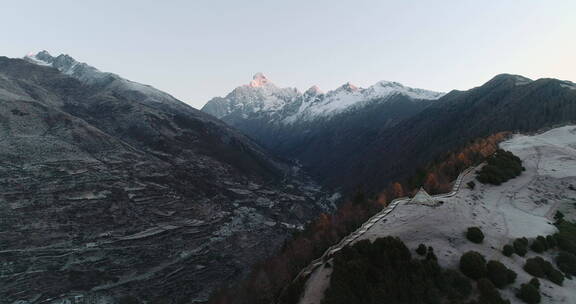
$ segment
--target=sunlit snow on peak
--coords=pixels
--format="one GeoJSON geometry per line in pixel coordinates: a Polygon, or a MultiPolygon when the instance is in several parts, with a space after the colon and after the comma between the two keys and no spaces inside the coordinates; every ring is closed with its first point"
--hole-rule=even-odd
{"type": "Polygon", "coordinates": [[[253,79],[249,84],[250,87],[261,87],[267,85],[265,84],[269,84],[269,80],[267,78],[264,74],[259,72],[260,73],[256,73],[253,77],[253,79]]]}

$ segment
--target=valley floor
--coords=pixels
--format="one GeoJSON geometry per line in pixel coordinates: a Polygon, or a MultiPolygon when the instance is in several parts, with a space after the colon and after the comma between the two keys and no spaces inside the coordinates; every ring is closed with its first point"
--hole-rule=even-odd
{"type": "MultiPolygon", "coordinates": [[[[535,256],[531,250],[524,258],[519,256],[505,257],[501,251],[503,246],[512,242],[513,238],[522,237],[533,238],[539,235],[548,235],[556,232],[553,216],[557,210],[562,211],[570,221],[576,219],[576,167],[576,126],[568,126],[551,130],[537,136],[517,135],[501,144],[501,148],[512,152],[521,158],[526,169],[521,175],[498,186],[484,185],[477,182],[473,190],[463,186],[454,196],[441,200],[445,203],[435,207],[402,202],[389,214],[381,219],[354,241],[366,239],[374,240],[388,235],[400,237],[408,247],[414,249],[421,243],[433,247],[441,267],[457,269],[460,257],[465,251],[473,250],[481,253],[489,260],[499,260],[519,274],[516,282],[502,291],[503,296],[513,303],[522,303],[515,295],[515,290],[523,283],[529,281],[532,277],[522,269],[526,259],[535,256]],[[474,244],[465,238],[466,228],[477,225],[486,234],[483,244],[474,244]]],[[[541,279],[542,303],[576,303],[576,280],[565,280],[563,286],[556,285],[547,280],[541,279]]],[[[323,266],[315,269],[308,281],[301,304],[320,304],[325,290],[329,285],[331,269],[323,266]]],[[[463,185],[475,179],[475,173],[464,176],[463,185]]],[[[553,263],[553,250],[541,255],[553,263]]]]}

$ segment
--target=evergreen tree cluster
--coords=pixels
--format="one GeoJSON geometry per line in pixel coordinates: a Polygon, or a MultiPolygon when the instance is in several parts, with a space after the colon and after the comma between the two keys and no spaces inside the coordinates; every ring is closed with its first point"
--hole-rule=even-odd
{"type": "Polygon", "coordinates": [[[505,151],[499,148],[494,154],[487,159],[487,163],[478,173],[477,178],[480,183],[487,184],[499,185],[504,182],[520,175],[524,168],[520,159],[509,151],[505,151]]]}
{"type": "Polygon", "coordinates": [[[523,256],[527,254],[529,241],[525,237],[523,238],[519,238],[515,239],[513,243],[514,253],[515,253],[520,256],[523,256]]]}
{"type": "MultiPolygon", "coordinates": [[[[431,248],[427,249],[426,259],[413,258],[410,251],[400,239],[392,237],[376,239],[373,243],[365,240],[345,248],[335,255],[330,285],[325,294],[322,304],[377,303],[407,303],[438,304],[447,302],[454,303],[463,303],[470,295],[472,288],[470,280],[463,276],[458,271],[442,269],[438,264],[431,248]]],[[[421,253],[424,253],[425,246],[421,246],[421,253]]]]}
{"type": "Polygon", "coordinates": [[[527,260],[524,266],[524,270],[528,273],[536,277],[541,278],[546,278],[558,285],[562,285],[564,278],[563,274],[552,266],[552,264],[540,257],[535,257],[527,260]]]}
{"type": "Polygon", "coordinates": [[[556,225],[559,231],[558,233],[548,237],[555,242],[560,250],[560,252],[556,258],[556,265],[567,277],[576,276],[576,223],[570,222],[560,217],[556,225]]]}
{"type": "Polygon", "coordinates": [[[520,289],[516,296],[523,301],[528,304],[535,304],[540,303],[541,299],[540,290],[539,292],[540,284],[538,280],[534,278],[529,283],[523,284],[522,284],[520,289]]]}
{"type": "Polygon", "coordinates": [[[468,251],[461,256],[460,263],[460,269],[463,274],[474,280],[479,280],[486,277],[496,287],[501,289],[514,282],[517,276],[517,274],[500,262],[495,260],[492,260],[487,263],[483,255],[474,251],[468,251]]]}

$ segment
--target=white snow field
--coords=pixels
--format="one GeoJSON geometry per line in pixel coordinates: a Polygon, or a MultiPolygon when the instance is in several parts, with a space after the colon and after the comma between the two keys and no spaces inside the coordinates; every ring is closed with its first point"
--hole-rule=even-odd
{"type": "MultiPolygon", "coordinates": [[[[576,220],[576,191],[569,188],[576,187],[576,126],[565,126],[534,136],[518,135],[500,144],[501,148],[512,152],[521,158],[526,169],[521,175],[498,186],[482,185],[477,180],[475,189],[471,190],[463,185],[452,197],[440,198],[444,203],[434,207],[422,204],[413,204],[403,200],[390,212],[379,220],[351,243],[366,239],[372,240],[389,235],[401,238],[409,248],[415,249],[420,243],[433,247],[439,262],[445,268],[458,268],[459,259],[464,252],[474,250],[483,254],[487,260],[499,260],[518,274],[516,282],[502,291],[502,295],[513,303],[524,303],[515,297],[515,292],[521,284],[529,281],[532,277],[522,269],[526,259],[537,255],[531,251],[524,257],[515,256],[505,257],[501,252],[503,246],[512,242],[514,238],[521,237],[533,238],[539,235],[548,235],[557,231],[552,223],[556,210],[561,210],[569,220],[576,220]],[[478,225],[486,236],[482,244],[474,244],[465,238],[466,228],[478,225]]],[[[563,286],[559,286],[545,279],[540,279],[541,285],[542,303],[576,303],[576,280],[564,280],[563,286]]],[[[301,304],[320,304],[325,290],[329,285],[331,270],[323,265],[314,269],[306,285],[301,304]]],[[[553,258],[557,251],[550,250],[541,255],[555,265],[553,258]]],[[[462,185],[476,179],[473,172],[463,177],[462,185]]]]}

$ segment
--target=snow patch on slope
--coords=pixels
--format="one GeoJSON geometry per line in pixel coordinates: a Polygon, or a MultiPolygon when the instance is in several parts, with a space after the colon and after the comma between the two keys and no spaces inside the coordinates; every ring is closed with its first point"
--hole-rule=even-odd
{"type": "Polygon", "coordinates": [[[172,103],[176,102],[181,103],[173,97],[166,93],[156,89],[151,86],[142,84],[125,79],[115,74],[101,71],[85,63],[79,62],[67,54],[62,54],[55,57],[46,51],[42,51],[35,54],[32,53],[25,56],[23,60],[42,66],[49,66],[57,69],[62,73],[77,79],[86,84],[91,85],[107,86],[140,94],[142,99],[153,102],[159,103],[168,102],[172,103]]]}
{"type": "Polygon", "coordinates": [[[430,100],[436,100],[446,94],[425,90],[406,87],[396,82],[381,81],[365,89],[354,86],[349,82],[335,90],[329,92],[320,97],[314,94],[313,99],[305,99],[297,112],[293,115],[289,116],[284,119],[284,123],[292,123],[300,119],[309,120],[321,117],[326,117],[334,115],[356,107],[360,107],[377,99],[384,100],[395,95],[404,95],[413,99],[430,100]]]}

